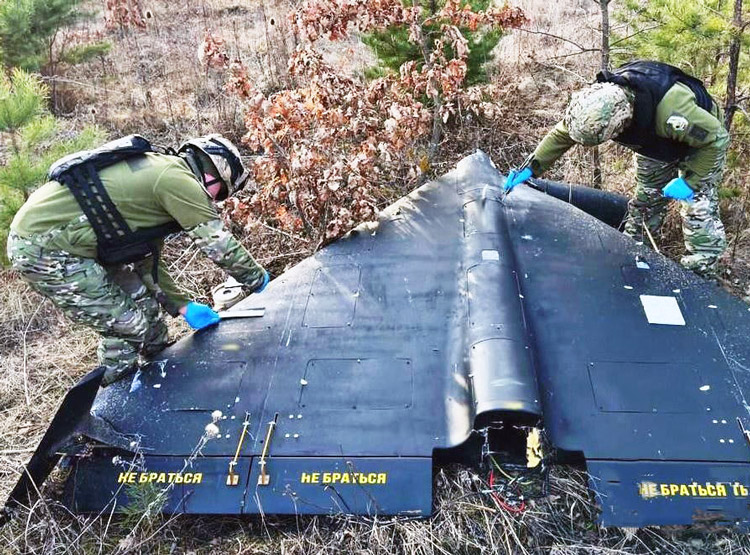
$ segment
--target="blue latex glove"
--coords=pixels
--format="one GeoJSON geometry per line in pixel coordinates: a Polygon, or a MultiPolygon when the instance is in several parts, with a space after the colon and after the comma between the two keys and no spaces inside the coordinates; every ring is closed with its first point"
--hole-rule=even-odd
{"type": "Polygon", "coordinates": [[[260,286],[253,291],[253,293],[259,293],[263,291],[266,287],[268,284],[270,280],[270,276],[268,272],[264,270],[264,273],[263,280],[260,286]]]}
{"type": "Polygon", "coordinates": [[[184,317],[188,324],[194,329],[199,330],[217,323],[220,321],[220,316],[208,306],[200,303],[192,302],[188,303],[184,317]]]}
{"type": "Polygon", "coordinates": [[[683,178],[679,177],[669,182],[662,190],[663,196],[669,198],[691,202],[694,197],[694,191],[683,178]]]}
{"type": "Polygon", "coordinates": [[[506,179],[503,187],[504,191],[509,192],[517,185],[525,182],[531,178],[533,174],[530,168],[526,168],[522,170],[511,170],[508,175],[506,179]]]}

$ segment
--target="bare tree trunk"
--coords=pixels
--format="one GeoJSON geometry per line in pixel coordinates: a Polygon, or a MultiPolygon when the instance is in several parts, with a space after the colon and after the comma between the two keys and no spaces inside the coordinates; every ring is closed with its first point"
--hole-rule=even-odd
{"type": "Polygon", "coordinates": [[[609,42],[610,36],[609,9],[609,4],[611,0],[599,0],[599,2],[601,13],[601,69],[605,70],[609,68],[610,62],[610,46],[609,42]]]}
{"type": "Polygon", "coordinates": [[[731,128],[734,113],[737,109],[736,102],[736,91],[739,66],[740,47],[744,28],[742,20],[742,8],[743,0],[735,0],[732,24],[733,30],[733,34],[729,51],[729,69],[727,78],[726,93],[726,100],[724,110],[724,125],[728,132],[731,128]]]}
{"type": "MultiPolygon", "coordinates": [[[[609,6],[610,0],[598,0],[601,13],[601,57],[600,66],[602,70],[608,70],[610,62],[610,47],[609,42],[610,36],[609,13],[609,6]]],[[[601,159],[599,146],[595,146],[592,151],[593,173],[593,184],[594,188],[601,189],[603,184],[602,173],[601,159]]]]}
{"type": "MultiPolygon", "coordinates": [[[[442,103],[442,95],[439,93],[434,99],[432,133],[427,155],[430,166],[438,150],[442,138],[442,121],[440,114],[442,103]]],[[[419,43],[425,63],[425,67],[430,68],[432,67],[430,46],[421,26],[419,23],[419,43]]],[[[435,14],[437,7],[436,2],[431,2],[430,8],[435,14]]],[[[430,84],[437,89],[437,78],[433,77],[430,84]]],[[[412,5],[418,8],[418,0],[412,0],[412,5]]]]}

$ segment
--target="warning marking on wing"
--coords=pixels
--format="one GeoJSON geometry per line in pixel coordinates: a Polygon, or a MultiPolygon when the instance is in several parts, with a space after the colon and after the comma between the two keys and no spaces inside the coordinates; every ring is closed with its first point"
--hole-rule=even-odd
{"type": "Polygon", "coordinates": [[[750,494],[748,487],[738,482],[708,482],[701,484],[694,482],[688,484],[682,483],[666,483],[642,482],[638,484],[640,496],[645,499],[650,499],[658,497],[662,497],[673,498],[678,497],[701,498],[726,498],[730,497],[745,498],[750,494]]]}
{"type": "Polygon", "coordinates": [[[202,473],[164,472],[119,472],[117,484],[141,484],[145,483],[182,484],[198,484],[202,483],[203,477],[202,473]]]}
{"type": "Polygon", "coordinates": [[[300,483],[305,484],[341,484],[384,485],[387,483],[388,473],[382,472],[359,473],[357,472],[302,472],[300,478],[300,483]]]}

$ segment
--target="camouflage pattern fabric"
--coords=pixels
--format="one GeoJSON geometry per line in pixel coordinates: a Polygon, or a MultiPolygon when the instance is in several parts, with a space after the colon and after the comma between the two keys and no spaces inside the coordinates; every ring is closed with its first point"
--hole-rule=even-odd
{"type": "Polygon", "coordinates": [[[26,238],[11,233],[8,242],[8,256],[13,266],[36,291],[47,297],[74,322],[93,328],[102,336],[97,354],[101,365],[106,367],[103,385],[107,385],[133,372],[138,367],[139,355],[149,356],[163,349],[168,343],[167,327],[161,318],[161,312],[153,291],[147,285],[150,279],[150,262],[105,268],[92,259],[80,257],[61,250],[47,249],[46,245],[60,229],[26,238]]]}
{"type": "MultiPolygon", "coordinates": [[[[681,265],[707,277],[715,275],[718,259],[726,247],[726,237],[724,227],[719,217],[718,186],[722,177],[726,152],[716,163],[709,174],[701,179],[693,202],[679,201],[683,233],[687,254],[681,258],[681,265]]],[[[662,189],[668,182],[677,177],[685,161],[663,162],[636,154],[637,184],[634,197],[630,200],[624,233],[648,244],[648,238],[643,235],[644,224],[654,236],[663,222],[669,200],[662,195],[662,189]]]]}
{"type": "Polygon", "coordinates": [[[565,115],[565,122],[571,139],[580,144],[587,146],[598,145],[620,134],[631,121],[633,114],[633,108],[632,99],[628,96],[623,88],[610,83],[598,83],[574,93],[565,115]]]}
{"type": "Polygon", "coordinates": [[[265,271],[222,223],[218,218],[198,225],[186,231],[205,255],[239,282],[248,287],[251,291],[256,289],[262,284],[265,271]]]}

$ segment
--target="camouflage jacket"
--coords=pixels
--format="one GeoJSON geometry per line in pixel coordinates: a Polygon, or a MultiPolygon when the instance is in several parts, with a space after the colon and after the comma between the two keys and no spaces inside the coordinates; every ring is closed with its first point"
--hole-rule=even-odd
{"type": "MultiPolygon", "coordinates": [[[[236,279],[251,288],[257,287],[263,280],[263,269],[254,260],[248,251],[226,230],[210,198],[183,160],[178,157],[152,153],[121,162],[99,171],[99,175],[107,191],[132,230],[152,227],[175,221],[184,229],[206,255],[236,279]]],[[[45,234],[50,237],[46,247],[87,258],[96,258],[96,235],[72,194],[66,187],[54,181],[50,181],[32,193],[13,219],[11,230],[22,238],[45,234]]],[[[171,302],[178,306],[184,306],[190,298],[179,289],[161,264],[159,274],[159,285],[171,302]]]]}
{"type": "MultiPolygon", "coordinates": [[[[685,143],[693,149],[683,162],[684,178],[692,188],[697,189],[700,181],[710,173],[717,163],[723,160],[729,141],[729,135],[722,125],[720,108],[715,103],[712,112],[705,111],[696,104],[694,95],[687,86],[677,82],[665,95],[657,107],[653,133],[657,136],[685,143]]],[[[531,168],[535,176],[539,176],[550,168],[552,164],[576,143],[570,137],[564,121],[560,121],[542,140],[525,164],[531,168]]]]}

